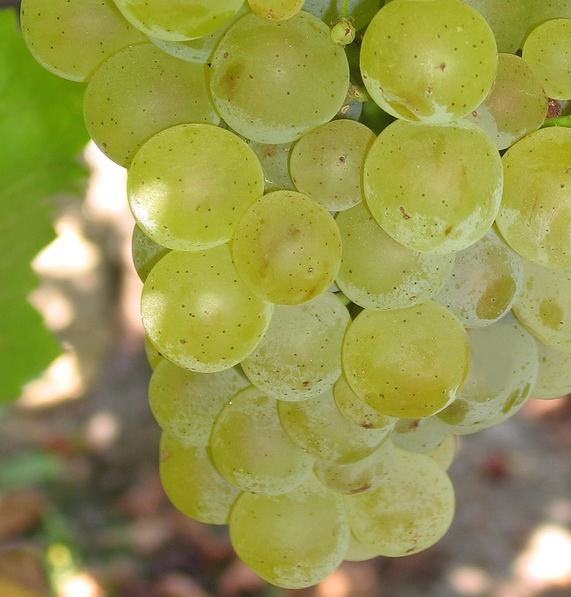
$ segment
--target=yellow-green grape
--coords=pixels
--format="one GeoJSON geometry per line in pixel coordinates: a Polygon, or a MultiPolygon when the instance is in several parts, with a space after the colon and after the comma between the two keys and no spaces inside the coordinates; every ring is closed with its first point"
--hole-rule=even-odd
{"type": "Polygon", "coordinates": [[[349,66],[344,50],[331,41],[329,27],[316,17],[301,10],[293,17],[284,21],[274,21],[253,15],[247,15],[235,23],[223,37],[213,56],[210,85],[214,102],[220,114],[230,127],[248,139],[269,144],[291,142],[313,128],[330,120],[343,105],[349,84],[349,66]]]}
{"type": "Polygon", "coordinates": [[[450,122],[467,114],[479,105],[492,88],[497,66],[497,50],[493,32],[487,22],[476,10],[459,0],[394,0],[382,8],[368,25],[363,38],[360,57],[361,73],[365,86],[375,102],[382,108],[395,116],[409,120],[436,123],[450,122]]]}
{"type": "Polygon", "coordinates": [[[327,210],[312,199],[300,193],[286,190],[272,192],[263,196],[250,207],[239,221],[232,239],[232,254],[236,268],[244,281],[250,288],[266,300],[279,304],[294,305],[313,299],[328,289],[337,275],[341,258],[341,244],[339,230],[334,220],[327,210]]]}
{"type": "Polygon", "coordinates": [[[328,25],[335,22],[338,18],[342,16],[344,2],[347,2],[347,14],[353,19],[353,25],[356,29],[360,29],[367,25],[379,9],[383,2],[382,0],[305,0],[303,9],[313,14],[321,19],[328,25]]]}
{"type": "Polygon", "coordinates": [[[384,441],[374,452],[362,459],[351,463],[340,464],[321,459],[317,459],[314,466],[314,472],[321,482],[327,487],[337,492],[347,494],[355,494],[373,489],[381,483],[392,467],[394,460],[394,444],[390,441],[384,441]]]}
{"type": "Polygon", "coordinates": [[[362,168],[365,157],[376,136],[368,127],[356,121],[348,119],[338,119],[319,126],[306,134],[293,145],[289,165],[292,179],[298,191],[310,196],[330,211],[342,211],[362,202],[362,168]]]}
{"type": "Polygon", "coordinates": [[[454,434],[470,434],[498,424],[516,413],[529,397],[537,376],[538,366],[538,356],[534,338],[511,316],[506,316],[499,321],[485,328],[471,330],[469,335],[471,348],[471,368],[466,382],[453,403],[437,414],[437,417],[450,426],[454,434]]]}
{"type": "Polygon", "coordinates": [[[351,301],[365,308],[379,310],[404,308],[430,299],[438,292],[451,273],[455,259],[454,254],[435,254],[423,253],[409,248],[394,240],[380,227],[364,203],[336,215],[336,221],[341,235],[342,251],[341,264],[335,283],[351,301]]]}
{"type": "Polygon", "coordinates": [[[214,421],[227,402],[242,389],[250,385],[247,379],[234,368],[208,374],[194,372],[177,366],[164,358],[154,370],[149,385],[149,401],[152,414],[159,425],[168,435],[184,445],[207,446],[214,421]]]}
{"type": "Polygon", "coordinates": [[[203,373],[218,371],[232,367],[240,362],[252,351],[262,338],[270,322],[273,306],[254,295],[240,279],[232,263],[228,246],[223,245],[201,252],[186,252],[172,251],[161,259],[151,271],[143,287],[141,301],[141,315],[145,330],[152,342],[165,357],[181,367],[203,373]]]}
{"type": "Polygon", "coordinates": [[[342,357],[343,369],[350,386],[363,400],[381,413],[400,418],[417,418],[429,416],[441,410],[453,401],[465,381],[470,366],[469,343],[468,337],[460,321],[448,309],[432,300],[422,304],[404,309],[388,311],[363,310],[351,323],[345,335],[342,357]]]}
{"type": "Polygon", "coordinates": [[[505,149],[530,132],[538,129],[543,123],[547,115],[548,99],[538,78],[529,64],[519,56],[503,53],[498,55],[498,68],[495,83],[493,89],[483,102],[465,118],[479,126],[488,133],[499,150],[505,149]]]}
{"type": "Polygon", "coordinates": [[[248,0],[248,4],[253,12],[259,16],[270,19],[279,20],[289,19],[300,11],[304,4],[304,0],[248,0]]]}
{"type": "Polygon", "coordinates": [[[571,271],[548,268],[528,261],[524,261],[524,279],[523,286],[517,301],[513,307],[513,312],[521,324],[538,339],[544,343],[558,350],[571,353],[571,271]]]}
{"type": "Polygon", "coordinates": [[[551,268],[571,268],[571,237],[570,233],[571,203],[571,129],[560,127],[549,127],[531,133],[510,147],[502,158],[504,169],[504,189],[501,205],[496,220],[499,231],[510,246],[526,259],[551,268]]]}
{"type": "Polygon", "coordinates": [[[230,516],[230,538],[237,555],[257,574],[270,583],[287,589],[299,589],[311,586],[321,581],[334,571],[341,562],[347,549],[349,537],[349,530],[341,496],[326,488],[311,474],[301,485],[288,493],[277,496],[260,495],[244,492],[235,503],[230,516]]]}
{"type": "Polygon", "coordinates": [[[571,18],[571,0],[530,0],[530,12],[526,36],[539,25],[548,20],[559,18],[571,18]]]}
{"type": "Polygon", "coordinates": [[[397,420],[396,418],[385,415],[372,408],[359,397],[351,388],[348,383],[343,373],[338,379],[333,386],[333,394],[336,405],[341,414],[349,420],[365,428],[392,428],[397,420]]]}
{"type": "Polygon", "coordinates": [[[144,142],[155,134],[171,126],[195,122],[218,124],[220,120],[210,99],[207,88],[207,66],[179,60],[163,52],[152,44],[148,43],[128,47],[112,56],[99,67],[90,79],[84,98],[84,114],[86,126],[91,137],[101,150],[112,160],[122,166],[128,167],[134,155],[144,142]]]}
{"type": "Polygon", "coordinates": [[[300,447],[316,457],[340,464],[344,464],[361,460],[376,450],[389,434],[391,427],[381,428],[364,428],[345,418],[336,407],[331,389],[318,396],[301,402],[291,402],[279,401],[278,410],[283,427],[292,440],[300,447]]]}
{"type": "Polygon", "coordinates": [[[20,14],[23,37],[34,58],[46,69],[61,77],[75,81],[87,81],[100,63],[116,52],[130,45],[146,41],[145,36],[130,25],[123,17],[112,0],[22,0],[20,14]]]}
{"type": "Polygon", "coordinates": [[[395,424],[391,433],[390,438],[397,448],[412,452],[426,453],[432,450],[451,434],[450,427],[435,416],[413,419],[399,419],[395,424]]]}
{"type": "Polygon", "coordinates": [[[354,562],[360,562],[372,559],[378,556],[379,554],[369,546],[365,546],[356,539],[352,533],[350,533],[349,544],[347,551],[344,558],[345,561],[354,562]]]}
{"type": "Polygon", "coordinates": [[[153,344],[146,333],[144,339],[144,344],[145,354],[150,367],[153,371],[158,365],[158,364],[164,360],[164,358],[160,352],[153,344]]]}
{"type": "Polygon", "coordinates": [[[248,141],[248,145],[252,148],[261,163],[264,174],[265,182],[265,193],[280,190],[296,190],[289,172],[288,164],[291,146],[291,143],[279,144],[271,144],[259,143],[252,141],[248,141]]]}
{"type": "Polygon", "coordinates": [[[364,169],[364,187],[366,202],[374,218],[389,235],[402,244],[417,251],[443,254],[458,251],[471,245],[484,235],[491,226],[498,211],[501,199],[503,176],[501,158],[491,139],[482,129],[464,120],[444,125],[420,124],[397,120],[381,131],[366,158],[364,169]]]}
{"type": "Polygon", "coordinates": [[[215,31],[236,14],[243,4],[245,0],[170,0],[166,9],[163,0],[113,0],[128,21],[145,34],[153,37],[166,40],[179,41],[201,37],[215,31]]]}
{"type": "Polygon", "coordinates": [[[457,446],[457,439],[455,434],[451,433],[443,439],[436,447],[426,453],[426,455],[431,457],[443,470],[448,470],[453,461],[456,454],[457,446]]]}
{"type": "Polygon", "coordinates": [[[499,52],[514,53],[517,51],[527,29],[530,11],[530,0],[461,0],[475,9],[486,19],[494,34],[499,52]]]}
{"type": "Polygon", "coordinates": [[[250,492],[271,495],[278,495],[290,491],[300,484],[310,471],[314,461],[313,457],[293,443],[282,428],[278,414],[277,401],[253,386],[249,386],[231,398],[221,411],[215,422],[210,440],[211,451],[214,464],[223,477],[239,488],[250,492]]]}
{"type": "Polygon", "coordinates": [[[565,100],[571,99],[571,18],[551,19],[540,25],[531,32],[523,45],[522,52],[523,59],[528,62],[537,75],[542,84],[545,91],[550,98],[565,100]]]}
{"type": "Polygon", "coordinates": [[[262,196],[264,180],[261,166],[254,152],[236,135],[222,128],[206,124],[182,124],[164,130],[150,138],[135,155],[128,172],[127,189],[130,208],[139,226],[154,241],[168,248],[189,251],[198,251],[226,243],[230,239],[241,216],[255,200],[262,196]]]}
{"type": "Polygon", "coordinates": [[[132,257],[135,269],[141,281],[144,282],[153,266],[165,255],[171,250],[157,243],[148,237],[136,223],[135,223],[132,236],[132,257]]]}
{"type": "Polygon", "coordinates": [[[534,386],[531,392],[533,398],[548,400],[565,396],[571,393],[571,352],[563,352],[547,345],[537,340],[539,363],[538,375],[534,386]]]}
{"type": "Polygon", "coordinates": [[[455,499],[453,486],[446,472],[431,458],[424,454],[411,453],[396,449],[393,467],[380,485],[373,490],[350,496],[343,497],[351,530],[358,542],[372,552],[382,556],[396,557],[408,555],[419,552],[435,544],[447,531],[452,521],[455,507],[455,499]]]}
{"type": "Polygon", "coordinates": [[[523,260],[501,238],[492,227],[485,236],[469,247],[455,254],[456,258],[452,272],[435,299],[453,312],[467,328],[485,327],[498,320],[511,309],[521,290],[523,279],[523,260]]]}
{"type": "Polygon", "coordinates": [[[184,514],[198,521],[209,524],[227,524],[231,507],[241,491],[224,479],[218,472],[212,463],[207,447],[186,446],[164,432],[161,436],[160,449],[160,473],[161,483],[167,496],[174,506],[184,514]]]}
{"type": "Polygon", "coordinates": [[[262,340],[256,347],[241,363],[242,369],[251,382],[269,395],[281,400],[293,401],[304,400],[318,395],[330,388],[341,374],[341,349],[344,333],[350,319],[349,313],[342,301],[337,295],[327,292],[309,302],[294,306],[276,306],[269,326],[262,340]]]}

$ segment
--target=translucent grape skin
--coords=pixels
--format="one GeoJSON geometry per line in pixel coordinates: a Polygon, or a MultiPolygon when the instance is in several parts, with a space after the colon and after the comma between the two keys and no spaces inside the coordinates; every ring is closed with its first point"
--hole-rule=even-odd
{"type": "Polygon", "coordinates": [[[488,94],[493,84],[497,63],[497,48],[493,33],[486,21],[476,10],[459,0],[394,0],[383,7],[370,22],[364,35],[361,49],[360,66],[364,84],[374,101],[382,108],[397,117],[409,120],[436,123],[451,122],[471,112],[488,94]]]}
{"type": "Polygon", "coordinates": [[[544,22],[552,19],[565,18],[571,18],[571,0],[530,0],[530,12],[526,37],[538,26],[544,22]]]}
{"type": "Polygon", "coordinates": [[[545,400],[549,400],[565,396],[571,393],[571,353],[560,351],[537,340],[539,360],[539,366],[537,379],[531,393],[534,398],[545,400]]]}
{"type": "Polygon", "coordinates": [[[166,254],[171,250],[155,242],[146,235],[136,223],[133,230],[131,246],[133,263],[136,271],[141,281],[144,282],[153,266],[166,254]]]}
{"type": "Polygon", "coordinates": [[[341,107],[345,99],[349,82],[349,67],[344,51],[331,41],[329,29],[321,20],[302,10],[286,21],[273,21],[248,14],[229,29],[218,46],[212,60],[210,86],[214,102],[223,119],[242,136],[261,143],[276,144],[291,142],[313,128],[330,120],[341,107]]]}
{"type": "Polygon", "coordinates": [[[302,8],[304,4],[304,0],[248,0],[248,3],[253,12],[259,16],[274,20],[282,20],[290,18],[299,12],[302,8]]]}

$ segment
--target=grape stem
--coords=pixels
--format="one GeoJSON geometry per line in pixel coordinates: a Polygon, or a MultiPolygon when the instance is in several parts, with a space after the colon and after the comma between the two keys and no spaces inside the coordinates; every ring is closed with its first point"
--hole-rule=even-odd
{"type": "Polygon", "coordinates": [[[348,9],[348,1],[350,0],[343,0],[342,6],[340,12],[340,17],[345,18],[349,18],[348,9]]]}
{"type": "Polygon", "coordinates": [[[549,118],[544,121],[543,128],[548,127],[555,126],[559,126],[571,128],[571,115],[565,115],[549,118]]]}

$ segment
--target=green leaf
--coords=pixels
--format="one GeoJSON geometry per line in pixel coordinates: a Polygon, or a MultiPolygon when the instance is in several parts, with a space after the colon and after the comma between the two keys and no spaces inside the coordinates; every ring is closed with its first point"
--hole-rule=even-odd
{"type": "Polygon", "coordinates": [[[16,13],[10,9],[0,10],[0,288],[0,402],[16,398],[20,394],[21,386],[43,370],[61,351],[58,343],[46,329],[40,316],[26,299],[38,282],[29,264],[35,255],[55,237],[52,223],[53,205],[49,197],[62,192],[80,193],[87,170],[77,157],[88,139],[82,117],[82,102],[85,86],[58,78],[44,70],[30,55],[21,36],[16,13]]]}

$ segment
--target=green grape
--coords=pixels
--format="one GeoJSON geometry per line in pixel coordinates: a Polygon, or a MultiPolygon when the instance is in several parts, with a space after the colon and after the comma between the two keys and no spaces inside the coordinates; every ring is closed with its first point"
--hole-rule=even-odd
{"type": "Polygon", "coordinates": [[[559,18],[571,18],[571,0],[530,0],[530,12],[526,36],[539,25],[548,20],[559,18]]]}
{"type": "Polygon", "coordinates": [[[153,266],[165,255],[171,250],[157,243],[148,237],[136,223],[135,223],[132,236],[132,257],[135,269],[141,281],[144,282],[153,266]]]}
{"type": "Polygon", "coordinates": [[[362,168],[365,157],[376,136],[369,128],[358,122],[348,119],[338,119],[315,128],[306,134],[293,145],[289,165],[292,179],[298,191],[310,196],[331,211],[345,210],[360,203],[362,199],[362,168]]]}
{"type": "Polygon", "coordinates": [[[279,20],[289,19],[300,11],[304,4],[304,0],[248,0],[248,3],[252,11],[259,16],[270,19],[279,20]]]}
{"type": "Polygon", "coordinates": [[[220,114],[230,127],[245,137],[254,141],[270,144],[289,143],[311,129],[330,120],[342,106],[346,96],[349,82],[349,69],[345,51],[331,41],[329,28],[320,20],[307,12],[301,11],[290,19],[283,21],[273,21],[248,14],[232,26],[223,37],[213,56],[210,85],[214,102],[220,114]]]}
{"type": "Polygon", "coordinates": [[[309,473],[314,462],[314,458],[294,444],[282,428],[278,414],[277,401],[251,385],[235,395],[223,408],[217,418],[213,428],[210,442],[213,461],[219,472],[230,482],[241,489],[254,493],[277,495],[290,491],[300,484],[309,473]]]}
{"type": "Polygon", "coordinates": [[[492,88],[497,67],[497,50],[493,32],[485,20],[476,10],[459,0],[394,0],[382,8],[371,21],[365,32],[362,42],[360,64],[363,81],[372,98],[379,106],[395,116],[409,120],[436,123],[451,122],[469,113],[478,106],[492,88]]]}
{"type": "Polygon", "coordinates": [[[354,562],[360,562],[370,560],[380,555],[377,552],[369,546],[365,546],[356,539],[352,533],[350,533],[349,544],[347,551],[344,558],[345,561],[354,562]]]}
{"type": "Polygon", "coordinates": [[[333,386],[333,394],[335,403],[340,413],[349,420],[365,428],[392,428],[397,419],[383,414],[372,408],[358,396],[353,391],[349,385],[343,373],[338,379],[333,386]]]}
{"type": "Polygon", "coordinates": [[[547,95],[551,98],[563,100],[571,100],[571,18],[551,19],[540,25],[531,32],[523,45],[522,54],[523,59],[528,62],[540,80],[547,95]]]}
{"type": "Polygon", "coordinates": [[[46,69],[61,77],[75,81],[87,81],[98,66],[108,57],[125,47],[146,41],[145,36],[130,25],[119,12],[112,0],[22,0],[20,14],[23,37],[32,55],[46,69]]]}
{"type": "MultiPolygon", "coordinates": [[[[354,29],[360,29],[367,25],[379,9],[382,4],[382,0],[348,0],[347,5],[347,12],[349,17],[354,19],[353,22],[354,29]]],[[[342,15],[344,0],[305,0],[303,7],[305,11],[309,12],[323,20],[327,25],[331,25],[342,15]]]]}
{"type": "Polygon", "coordinates": [[[327,487],[337,492],[347,494],[355,494],[373,489],[381,484],[393,465],[394,459],[394,444],[390,441],[384,441],[374,452],[362,459],[351,463],[340,464],[321,459],[317,459],[314,466],[314,472],[321,482],[327,487]]]}
{"type": "Polygon", "coordinates": [[[453,401],[466,378],[470,364],[468,336],[459,320],[448,309],[430,299],[420,305],[392,311],[374,311],[366,309],[360,312],[350,325],[345,336],[342,355],[343,369],[350,386],[363,400],[381,413],[400,418],[417,418],[429,416],[441,410],[453,401]]]}
{"type": "Polygon", "coordinates": [[[163,432],[161,436],[160,449],[160,477],[163,488],[167,496],[174,506],[184,514],[200,522],[211,524],[227,524],[231,507],[241,491],[229,483],[220,475],[212,463],[206,447],[186,446],[163,432]]]}
{"type": "Polygon", "coordinates": [[[349,532],[342,497],[321,485],[312,473],[301,485],[288,493],[277,496],[268,496],[244,492],[235,503],[230,516],[230,537],[237,555],[257,574],[265,580],[280,587],[291,589],[301,589],[315,584],[330,575],[341,562],[348,546],[349,532]]]}
{"type": "Polygon", "coordinates": [[[144,342],[145,355],[150,366],[152,370],[156,369],[159,363],[165,359],[160,352],[152,343],[149,337],[145,333],[144,342]]]}
{"type": "Polygon", "coordinates": [[[127,190],[131,211],[141,229],[155,242],[172,249],[198,251],[226,243],[231,237],[238,221],[251,204],[263,194],[263,172],[256,155],[237,135],[219,127],[206,124],[184,124],[169,128],[151,137],[136,154],[128,172],[127,190]]]}
{"type": "Polygon", "coordinates": [[[394,557],[404,556],[422,551],[437,542],[447,531],[453,519],[455,504],[454,489],[446,472],[432,459],[428,455],[406,452],[396,448],[394,464],[381,484],[373,490],[354,495],[344,497],[350,528],[357,540],[367,549],[379,555],[394,557]]]}
{"type": "Polygon", "coordinates": [[[149,385],[149,401],[152,414],[159,425],[171,437],[184,445],[207,446],[214,421],[225,404],[242,389],[249,385],[248,380],[234,368],[208,374],[194,372],[177,366],[166,359],[162,359],[153,372],[149,385]]]}
{"type": "Polygon", "coordinates": [[[245,0],[170,0],[166,9],[163,0],[113,0],[128,21],[145,34],[153,37],[166,40],[179,41],[201,37],[215,31],[234,16],[243,4],[245,0]]]}
{"type": "Polygon", "coordinates": [[[458,251],[471,245],[484,235],[491,226],[498,211],[501,199],[503,174],[501,159],[490,137],[478,127],[464,120],[445,125],[419,124],[396,120],[380,133],[367,156],[364,168],[364,187],[366,202],[374,218],[389,235],[402,244],[417,251],[443,254],[458,251]]]}
{"type": "Polygon", "coordinates": [[[532,390],[531,394],[534,398],[547,400],[562,397],[571,393],[571,352],[563,352],[536,340],[538,348],[539,362],[539,366],[537,378],[532,390]]]}
{"type": "Polygon", "coordinates": [[[524,277],[523,286],[517,301],[513,307],[513,312],[521,324],[538,339],[544,343],[560,351],[571,353],[571,271],[547,268],[529,261],[524,261],[524,277]]]}
{"type": "Polygon", "coordinates": [[[324,293],[310,302],[294,306],[276,306],[269,326],[262,340],[256,347],[241,363],[244,372],[251,382],[269,395],[281,400],[293,401],[304,400],[318,395],[332,386],[341,373],[341,348],[344,333],[350,319],[348,311],[342,301],[334,293],[324,293]]]}
{"type": "Polygon", "coordinates": [[[186,252],[172,251],[161,259],[151,271],[143,287],[141,302],[141,315],[145,330],[152,342],[163,355],[180,367],[203,373],[218,371],[232,367],[244,359],[258,344],[270,322],[273,306],[253,295],[240,279],[232,263],[228,246],[223,245],[201,252],[186,252]]]}
{"type": "Polygon", "coordinates": [[[571,268],[571,238],[569,234],[569,224],[571,217],[571,170],[569,157],[571,153],[571,129],[560,127],[549,127],[531,133],[510,147],[502,158],[504,169],[504,186],[502,202],[496,220],[500,232],[508,244],[524,258],[545,266],[555,268],[571,268]]]}
{"type": "Polygon", "coordinates": [[[396,447],[410,452],[427,453],[438,446],[443,440],[451,434],[450,427],[435,416],[413,419],[398,419],[393,428],[390,438],[396,447]]]}
{"type": "Polygon", "coordinates": [[[335,219],[341,233],[342,252],[341,263],[336,282],[338,286],[351,301],[365,308],[382,310],[404,308],[414,304],[421,303],[433,297],[447,280],[452,270],[455,258],[453,254],[436,254],[422,253],[407,247],[394,240],[378,225],[365,205],[361,204],[338,214],[335,219]]]}
{"type": "Polygon", "coordinates": [[[248,141],[248,145],[251,147],[261,163],[264,174],[265,182],[265,193],[280,190],[290,190],[295,191],[295,185],[291,179],[288,167],[289,155],[291,147],[291,143],[281,144],[271,144],[259,143],[252,141],[248,141]]]}
{"type": "Polygon", "coordinates": [[[279,401],[278,409],[281,422],[286,432],[297,445],[316,457],[339,464],[344,464],[361,460],[375,451],[388,436],[392,426],[381,428],[364,428],[345,418],[336,407],[331,389],[322,394],[307,400],[296,402],[279,401]]]}
{"type": "Polygon", "coordinates": [[[148,43],[125,48],[104,62],[91,77],[84,98],[84,114],[86,126],[91,137],[101,150],[112,160],[122,166],[128,167],[135,153],[145,141],[157,133],[171,126],[195,122],[218,124],[220,120],[209,97],[207,86],[207,66],[178,60],[148,43]]]}
{"type": "Polygon", "coordinates": [[[492,227],[485,236],[469,247],[457,253],[452,273],[438,294],[434,298],[453,312],[467,328],[485,327],[498,320],[511,309],[521,290],[523,279],[523,261],[501,238],[492,227]]]}
{"type": "Polygon", "coordinates": [[[499,52],[514,53],[518,50],[527,28],[530,12],[530,6],[531,0],[461,0],[475,9],[486,19],[494,34],[499,52]]]}
{"type": "Polygon", "coordinates": [[[499,424],[517,412],[523,405],[529,396],[537,376],[538,364],[537,350],[534,338],[511,316],[506,316],[499,321],[485,328],[471,330],[469,335],[471,348],[471,367],[467,380],[452,404],[437,414],[437,417],[450,426],[452,431],[457,434],[469,434],[499,424]]]}
{"type": "Polygon", "coordinates": [[[488,133],[499,150],[505,149],[530,132],[538,129],[543,123],[547,114],[548,101],[540,81],[529,64],[518,56],[510,54],[499,54],[497,75],[493,89],[483,102],[465,118],[479,126],[488,133]]]}
{"type": "Polygon", "coordinates": [[[264,299],[279,304],[293,305],[311,300],[327,290],[337,275],[341,258],[341,246],[339,230],[334,220],[327,210],[312,199],[300,193],[284,190],[265,194],[249,208],[238,223],[232,241],[232,254],[236,268],[246,284],[264,299]]]}
{"type": "Polygon", "coordinates": [[[426,453],[426,455],[431,457],[444,471],[448,470],[454,459],[457,447],[457,440],[455,435],[452,433],[447,436],[435,447],[426,453]]]}

